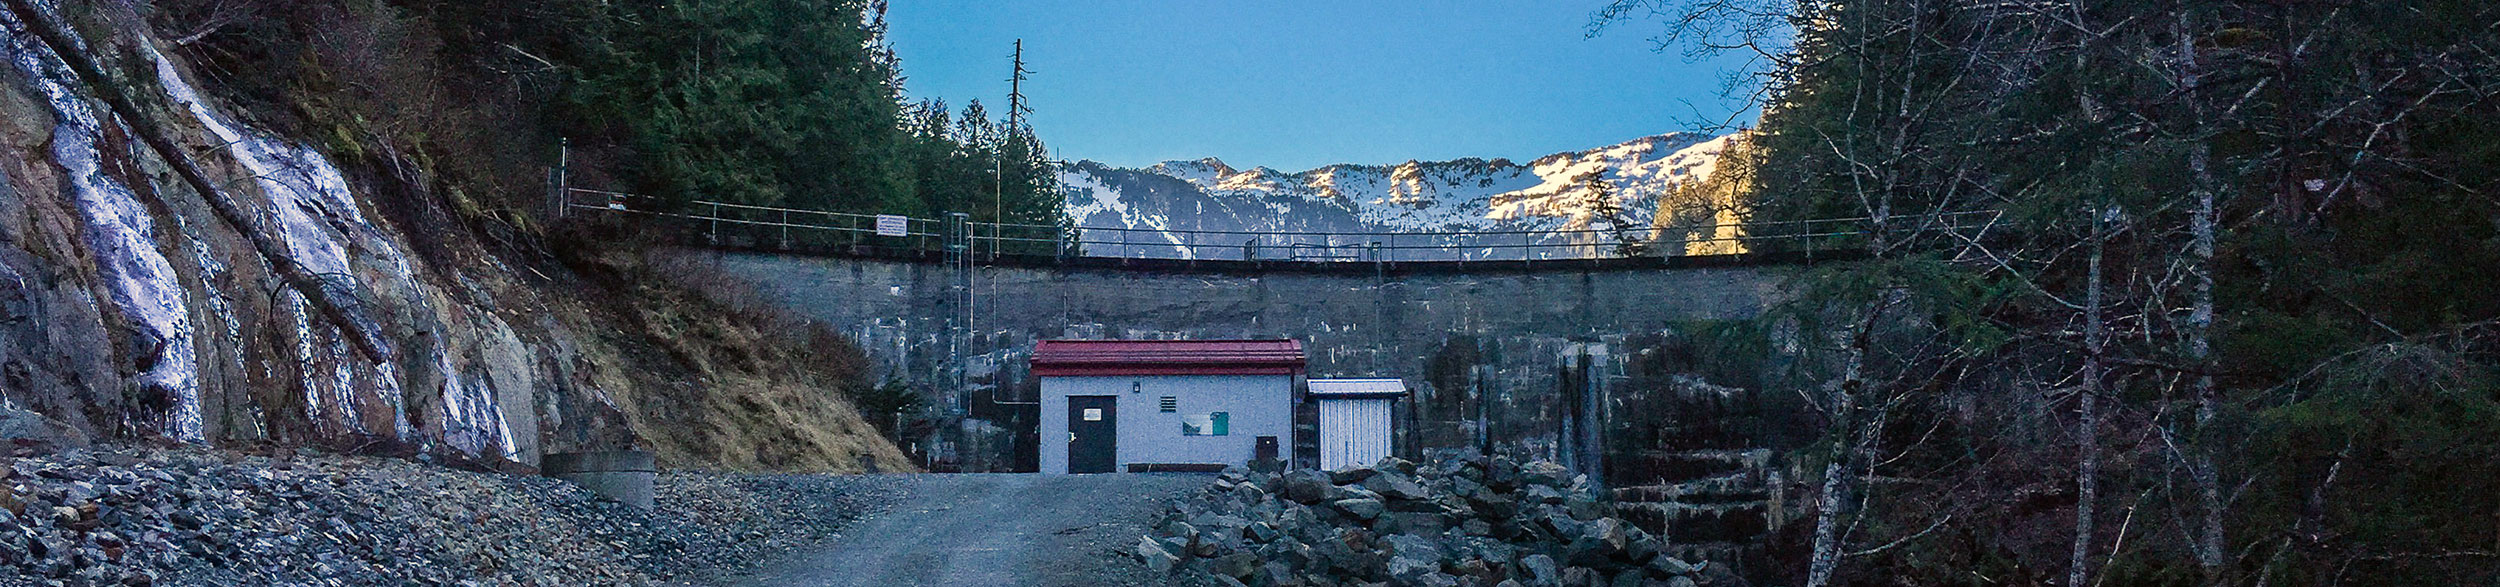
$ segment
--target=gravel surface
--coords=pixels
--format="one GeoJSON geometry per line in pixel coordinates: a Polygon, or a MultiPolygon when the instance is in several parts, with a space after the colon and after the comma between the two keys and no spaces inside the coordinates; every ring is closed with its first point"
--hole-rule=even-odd
{"type": "Polygon", "coordinates": [[[1168,580],[1120,551],[1144,535],[1159,514],[1214,480],[1211,474],[1169,474],[1039,475],[1032,474],[903,475],[904,496],[895,506],[864,521],[824,546],[803,550],[737,583],[762,587],[950,585],[1111,586],[1164,585],[1168,580]]]}
{"type": "Polygon", "coordinates": [[[898,477],[669,473],[658,477],[656,509],[643,511],[606,501],[561,481],[540,477],[467,472],[398,459],[328,456],[265,457],[196,449],[101,448],[0,463],[0,585],[710,585],[722,569],[746,569],[775,554],[820,541],[901,494],[898,477]]]}

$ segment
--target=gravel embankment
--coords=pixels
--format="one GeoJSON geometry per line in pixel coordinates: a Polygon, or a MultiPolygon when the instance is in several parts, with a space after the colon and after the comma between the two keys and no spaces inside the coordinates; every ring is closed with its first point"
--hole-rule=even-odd
{"type": "Polygon", "coordinates": [[[467,472],[398,459],[307,455],[281,459],[196,449],[100,449],[9,461],[0,467],[0,585],[702,585],[720,572],[750,567],[773,555],[829,538],[852,521],[892,501],[898,490],[890,477],[665,473],[657,480],[658,507],[648,512],[608,502],[564,482],[541,477],[467,472]]]}

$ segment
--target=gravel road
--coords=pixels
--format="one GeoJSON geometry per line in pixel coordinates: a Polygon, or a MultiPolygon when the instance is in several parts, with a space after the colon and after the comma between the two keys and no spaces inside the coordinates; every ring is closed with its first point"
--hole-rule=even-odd
{"type": "Polygon", "coordinates": [[[1028,474],[902,475],[902,497],[887,510],[857,523],[833,541],[796,551],[736,584],[762,587],[946,585],[987,586],[1159,585],[1164,581],[1115,551],[1135,542],[1168,505],[1212,481],[1211,475],[1167,474],[1046,475],[1028,474]]]}

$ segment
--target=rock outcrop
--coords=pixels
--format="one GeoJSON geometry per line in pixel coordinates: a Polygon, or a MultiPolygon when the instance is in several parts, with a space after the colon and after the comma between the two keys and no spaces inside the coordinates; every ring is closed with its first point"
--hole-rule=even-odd
{"type": "Polygon", "coordinates": [[[430,171],[432,163],[349,132],[314,143],[256,126],[252,110],[220,101],[211,83],[183,61],[178,46],[157,40],[131,3],[30,3],[58,32],[48,42],[13,10],[0,15],[0,186],[0,413],[32,412],[40,418],[10,416],[0,433],[28,436],[29,446],[75,445],[85,439],[140,439],[213,446],[308,445],[399,454],[430,453],[528,468],[545,452],[640,447],[658,451],[665,464],[853,470],[867,457],[897,467],[909,462],[844,403],[830,378],[804,374],[750,336],[723,336],[719,309],[638,279],[648,275],[601,275],[612,249],[567,257],[506,222],[455,211],[468,198],[430,171]],[[731,394],[753,410],[714,409],[731,394]],[[68,66],[70,57],[94,64],[84,76],[68,66]],[[809,456],[768,454],[784,446],[809,456]],[[747,417],[750,410],[798,416],[747,417]]]}

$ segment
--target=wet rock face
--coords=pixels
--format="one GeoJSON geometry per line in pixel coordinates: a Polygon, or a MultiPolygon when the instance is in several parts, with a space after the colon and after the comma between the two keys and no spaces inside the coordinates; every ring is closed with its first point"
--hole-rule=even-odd
{"type": "Polygon", "coordinates": [[[1392,458],[1375,465],[1332,472],[1292,471],[1279,475],[1228,470],[1196,498],[1180,503],[1130,553],[1151,568],[1200,581],[1258,586],[1384,583],[1399,585],[1562,586],[1742,585],[1743,581],[1714,563],[1690,562],[1667,553],[1666,541],[1616,517],[1585,476],[1572,476],[1547,462],[1518,465],[1505,458],[1460,457],[1424,466],[1392,458]]]}
{"type": "MultiPolygon", "coordinates": [[[[145,121],[123,120],[94,95],[49,46],[21,32],[14,15],[0,14],[0,111],[0,246],[0,408],[29,409],[89,437],[159,437],[192,443],[397,444],[476,458],[534,462],[544,445],[631,442],[632,434],[605,395],[574,376],[571,331],[512,310],[547,305],[509,283],[511,270],[457,230],[386,222],[368,187],[386,179],[337,164],[316,149],[254,128],[192,86],[183,63],[159,52],[145,30],[82,30],[84,53],[110,71],[156,82],[124,89],[149,111],[145,121]],[[243,227],[226,222],[171,172],[167,162],[129,136],[129,124],[159,123],[254,221],[243,227]],[[314,312],[296,289],[279,285],[274,266],[297,265],[320,276],[321,297],[347,310],[342,321],[314,312]],[[416,254],[409,233],[448,232],[433,258],[416,254]],[[266,258],[249,244],[251,235],[282,242],[286,259],[266,258]]],[[[68,11],[117,11],[128,6],[71,4],[68,11]]],[[[144,23],[133,14],[97,22],[144,23]]]]}

